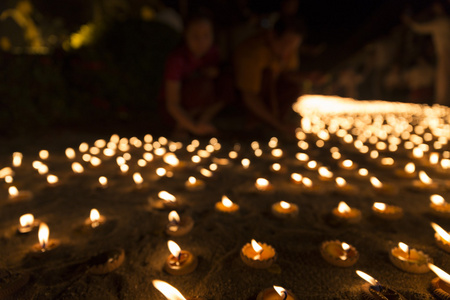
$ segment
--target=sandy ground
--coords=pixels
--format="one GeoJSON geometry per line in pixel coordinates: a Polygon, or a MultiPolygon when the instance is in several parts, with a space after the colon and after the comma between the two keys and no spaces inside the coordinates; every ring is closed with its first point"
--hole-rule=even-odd
{"type": "MultiPolygon", "coordinates": [[[[197,165],[190,162],[190,154],[184,148],[175,152],[185,166],[170,168],[175,175],[171,178],[156,178],[155,168],[166,165],[158,156],[143,169],[135,164],[145,151],[141,148],[131,148],[130,170],[127,175],[120,174],[115,158],[105,159],[99,167],[92,167],[82,161],[78,151],[75,161],[82,162],[85,168],[84,174],[74,174],[64,153],[66,147],[77,148],[80,142],[88,142],[91,146],[97,138],[109,139],[109,135],[80,134],[68,135],[59,133],[40,140],[5,143],[0,159],[1,167],[10,166],[12,151],[21,151],[24,155],[23,165],[15,170],[14,184],[20,189],[32,191],[35,197],[29,201],[16,202],[8,199],[7,184],[2,183],[0,190],[0,260],[2,272],[0,282],[8,282],[13,274],[30,274],[30,280],[10,299],[165,299],[151,284],[152,279],[161,279],[175,286],[187,297],[199,296],[209,299],[255,299],[258,292],[275,284],[290,290],[300,299],[358,299],[363,281],[354,272],[360,269],[401,293],[408,299],[433,299],[429,290],[430,282],[436,276],[431,272],[420,275],[410,274],[396,268],[389,260],[388,251],[401,241],[430,255],[436,264],[445,270],[450,271],[449,255],[436,246],[430,220],[449,230],[450,220],[434,216],[429,209],[429,192],[418,192],[411,190],[411,179],[397,179],[391,170],[384,170],[362,155],[350,149],[341,149],[342,154],[366,168],[383,182],[395,184],[401,192],[396,196],[379,196],[374,193],[368,179],[359,179],[354,172],[341,170],[330,156],[329,148],[339,144],[333,140],[320,149],[311,144],[306,153],[360,189],[353,197],[336,194],[333,182],[318,181],[317,172],[308,170],[295,159],[295,153],[300,152],[295,142],[280,142],[278,146],[284,150],[284,157],[274,160],[267,145],[270,136],[260,141],[264,154],[259,158],[254,156],[248,139],[242,142],[238,157],[227,166],[219,166],[210,179],[199,174],[199,166],[209,167],[212,159],[207,158],[197,165]],[[186,205],[177,211],[182,215],[191,215],[195,222],[193,230],[185,236],[170,238],[164,233],[169,210],[155,210],[149,204],[149,198],[155,198],[160,190],[169,191],[186,205]],[[266,270],[251,269],[242,262],[239,255],[240,249],[253,238],[272,245],[278,253],[277,264],[266,270]],[[173,238],[184,249],[198,255],[199,263],[197,269],[189,275],[173,276],[163,271],[164,262],[169,254],[166,242],[173,238]],[[360,259],[353,267],[341,268],[330,265],[320,255],[319,248],[322,242],[337,239],[348,242],[359,251],[360,259]],[[36,218],[47,223],[50,229],[50,238],[59,240],[61,246],[44,253],[33,253],[31,249],[38,242],[37,229],[28,234],[16,233],[19,217],[25,213],[33,213],[36,218]],[[90,259],[98,254],[116,248],[125,249],[125,261],[118,269],[105,275],[94,275],[89,272],[90,259]],[[342,200],[362,211],[362,220],[359,224],[349,225],[335,223],[329,213],[342,200]],[[373,215],[370,208],[375,200],[401,206],[404,210],[405,216],[399,221],[383,221],[373,215]],[[38,174],[31,166],[32,161],[38,159],[38,151],[45,148],[51,152],[46,162],[51,172],[60,178],[60,186],[48,187],[44,176],[38,174]],[[272,216],[270,206],[281,199],[299,205],[299,215],[292,219],[280,219],[272,216]],[[311,195],[289,181],[291,172],[298,172],[320,185],[324,195],[311,195]],[[214,205],[225,194],[242,208],[237,215],[231,215],[215,212],[214,205]],[[83,224],[93,206],[106,218],[106,222],[94,230],[83,228],[83,224]],[[192,175],[205,181],[207,187],[202,191],[190,192],[185,190],[184,183],[192,175]],[[267,177],[276,188],[272,193],[257,192],[253,185],[257,177],[267,177]],[[142,174],[146,186],[140,190],[135,188],[132,175],[136,170],[142,174]],[[107,189],[96,189],[98,176],[107,176],[110,184],[107,189]],[[270,172],[270,165],[278,161],[286,171],[278,173],[270,172]],[[243,157],[251,158],[251,167],[245,171],[239,163],[243,157]]],[[[213,152],[213,157],[225,158],[235,144],[224,140],[220,151],[213,152]]],[[[392,156],[401,167],[409,160],[404,151],[399,150],[392,156]]],[[[449,174],[437,173],[434,169],[422,166],[433,179],[446,179],[449,174]]],[[[450,190],[441,189],[440,194],[450,200],[450,190]]],[[[204,149],[208,142],[204,139],[198,149],[204,149]]],[[[5,291],[7,284],[1,286],[0,294],[5,291]]]]}

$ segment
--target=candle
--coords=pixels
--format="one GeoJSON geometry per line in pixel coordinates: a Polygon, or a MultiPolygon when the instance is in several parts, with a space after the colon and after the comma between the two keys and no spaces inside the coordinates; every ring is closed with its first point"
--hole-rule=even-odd
{"type": "Polygon", "coordinates": [[[282,168],[280,164],[279,163],[275,163],[273,164],[272,164],[270,169],[272,170],[270,171],[277,172],[278,172],[282,170],[282,168]]]}
{"type": "Polygon", "coordinates": [[[247,158],[245,158],[241,160],[242,167],[245,169],[248,169],[250,165],[250,160],[247,158]]]}
{"type": "Polygon", "coordinates": [[[367,177],[369,173],[367,169],[363,168],[360,168],[358,171],[358,175],[363,178],[367,177]]]}
{"type": "Polygon", "coordinates": [[[295,184],[301,184],[302,182],[303,176],[301,174],[297,173],[292,173],[291,176],[291,182],[293,182],[295,184]]]}
{"type": "Polygon", "coordinates": [[[100,187],[105,188],[109,187],[108,186],[108,179],[104,176],[100,176],[98,180],[99,181],[100,187]]]}
{"type": "Polygon", "coordinates": [[[271,210],[274,216],[281,218],[290,218],[294,217],[298,215],[298,207],[296,204],[290,203],[283,201],[279,201],[281,202],[274,203],[271,208],[271,210]]]}
{"type": "Polygon", "coordinates": [[[438,246],[442,249],[447,252],[450,252],[450,234],[445,230],[441,227],[435,223],[432,222],[431,225],[435,231],[435,240],[438,246]]]}
{"type": "Polygon", "coordinates": [[[256,299],[257,300],[294,300],[298,299],[293,293],[287,290],[282,287],[274,285],[272,288],[269,288],[265,289],[259,293],[256,299]]]}
{"type": "Polygon", "coordinates": [[[312,180],[311,179],[307,177],[303,177],[302,180],[303,188],[303,192],[308,193],[306,194],[319,195],[324,194],[326,191],[322,186],[318,184],[314,184],[312,180]]]}
{"type": "Polygon", "coordinates": [[[446,217],[450,217],[450,204],[446,202],[444,198],[440,195],[435,194],[430,196],[430,206],[434,213],[440,216],[446,217]]]}
{"type": "Polygon", "coordinates": [[[420,172],[419,170],[419,180],[414,180],[413,183],[412,187],[416,190],[421,191],[427,191],[434,190],[438,188],[438,184],[431,179],[425,171],[421,170],[420,172]]]}
{"type": "Polygon", "coordinates": [[[18,231],[21,233],[27,233],[33,230],[34,227],[37,226],[37,222],[35,222],[34,216],[31,214],[25,214],[21,216],[19,220],[19,224],[18,231]]]}
{"type": "Polygon", "coordinates": [[[372,207],[372,210],[375,215],[383,219],[392,220],[397,220],[403,217],[403,210],[401,207],[390,205],[388,205],[384,203],[379,202],[375,202],[372,207]]]}
{"type": "Polygon", "coordinates": [[[379,179],[374,176],[372,176],[371,178],[370,176],[370,181],[376,193],[385,196],[394,195],[398,193],[398,191],[393,185],[385,183],[382,183],[379,179]]]}
{"type": "Polygon", "coordinates": [[[345,202],[341,201],[337,207],[333,209],[332,214],[338,219],[344,221],[348,223],[358,223],[361,219],[361,211],[355,208],[352,208],[348,206],[345,202]]]}
{"type": "Polygon", "coordinates": [[[397,169],[396,168],[395,173],[398,177],[405,178],[412,178],[416,176],[415,168],[415,164],[412,162],[410,162],[405,165],[404,169],[397,169]]]}
{"type": "Polygon", "coordinates": [[[319,179],[323,181],[328,181],[332,180],[333,176],[333,174],[327,167],[321,166],[323,167],[319,167],[318,171],[319,175],[319,179]]]}
{"type": "Polygon", "coordinates": [[[379,165],[384,168],[389,169],[394,167],[395,166],[395,162],[393,158],[389,157],[383,157],[385,158],[381,158],[380,162],[379,160],[379,165]]]}
{"type": "Polygon", "coordinates": [[[133,175],[133,181],[135,182],[135,186],[138,190],[139,189],[143,188],[143,181],[144,181],[142,176],[139,172],[135,172],[133,175]]]}
{"type": "Polygon", "coordinates": [[[431,282],[431,289],[434,295],[436,295],[439,299],[443,299],[447,300],[450,299],[450,275],[446,272],[431,263],[428,263],[428,267],[439,277],[434,278],[431,282]]]}
{"type": "Polygon", "coordinates": [[[29,191],[19,191],[15,186],[11,186],[8,188],[9,198],[7,199],[17,201],[22,201],[29,200],[33,198],[33,194],[29,191]]]}
{"type": "Polygon", "coordinates": [[[34,245],[32,248],[34,252],[45,252],[51,250],[55,248],[59,245],[59,241],[51,239],[50,241],[49,236],[49,232],[50,234],[49,228],[46,223],[41,222],[39,227],[38,236],[39,243],[34,245]]]}
{"type": "Polygon", "coordinates": [[[93,208],[92,210],[91,208],[89,219],[88,217],[85,221],[85,225],[92,227],[90,228],[95,228],[104,223],[105,221],[105,217],[101,215],[97,209],[93,208]]]}
{"type": "Polygon", "coordinates": [[[231,201],[228,197],[224,195],[221,201],[216,203],[215,205],[215,209],[218,211],[228,213],[234,213],[238,211],[239,209],[239,205],[236,204],[231,201]]]}
{"type": "Polygon", "coordinates": [[[176,211],[171,211],[168,216],[169,223],[167,224],[166,229],[166,233],[171,236],[181,236],[185,235],[191,231],[194,225],[194,223],[193,219],[189,216],[184,216],[181,218],[176,211]]]}
{"type": "Polygon", "coordinates": [[[13,155],[12,163],[14,167],[20,167],[22,163],[23,156],[22,153],[18,152],[14,152],[13,155]]]}
{"type": "Polygon", "coordinates": [[[255,183],[255,186],[258,191],[271,191],[273,190],[273,186],[271,184],[267,179],[263,178],[258,178],[255,183]]]}
{"type": "Polygon", "coordinates": [[[368,299],[383,300],[390,299],[403,300],[407,300],[402,295],[395,291],[390,288],[381,285],[378,281],[368,274],[358,270],[355,272],[363,279],[368,282],[361,287],[361,291],[363,295],[363,299],[368,299]]]}
{"type": "Polygon", "coordinates": [[[125,253],[123,249],[118,248],[103,252],[91,258],[88,262],[89,268],[89,272],[96,275],[103,275],[111,272],[118,268],[123,262],[125,258],[125,253]]]}
{"type": "Polygon", "coordinates": [[[76,157],[76,153],[74,149],[72,148],[66,148],[65,153],[66,157],[70,160],[72,160],[76,157]]]}
{"type": "Polygon", "coordinates": [[[353,265],[357,262],[359,258],[359,254],[357,250],[352,246],[346,243],[336,240],[334,241],[326,241],[321,244],[320,250],[322,257],[329,263],[336,266],[341,267],[349,267],[353,265]]]}
{"type": "Polygon", "coordinates": [[[354,185],[350,184],[347,183],[345,179],[341,177],[337,177],[335,180],[336,184],[336,191],[345,195],[353,195],[357,193],[358,192],[358,188],[354,185]]]}
{"type": "Polygon", "coordinates": [[[43,160],[49,159],[48,158],[49,156],[49,152],[46,150],[41,150],[39,153],[39,157],[43,160]]]}
{"type": "Polygon", "coordinates": [[[281,158],[283,155],[283,151],[281,149],[277,148],[275,150],[274,148],[271,152],[272,156],[275,158],[281,158]]]}
{"type": "Polygon", "coordinates": [[[194,271],[198,264],[198,261],[196,257],[188,251],[182,250],[174,241],[168,240],[168,247],[171,254],[167,258],[164,266],[164,270],[168,273],[172,275],[183,275],[188,274],[194,271]]]}
{"type": "Polygon", "coordinates": [[[79,174],[84,172],[84,168],[83,167],[80,163],[76,162],[73,162],[71,166],[74,173],[79,174]]]}
{"type": "Polygon", "coordinates": [[[308,168],[306,169],[313,170],[314,170],[318,168],[318,163],[316,162],[318,161],[312,160],[308,162],[306,166],[308,168]]]}
{"type": "Polygon", "coordinates": [[[155,288],[159,291],[169,300],[203,300],[203,298],[197,298],[199,297],[191,298],[186,298],[175,288],[166,282],[159,280],[153,280],[152,283],[155,288]]]}
{"type": "Polygon", "coordinates": [[[190,191],[197,191],[202,190],[205,188],[205,184],[204,181],[196,179],[194,176],[190,176],[186,182],[185,185],[186,189],[190,191]]]}
{"type": "Polygon", "coordinates": [[[268,268],[276,261],[277,255],[275,249],[271,246],[265,243],[261,243],[257,242],[253,239],[250,243],[245,244],[241,250],[240,255],[243,262],[247,265],[253,268],[262,269],[268,268]]]}
{"type": "Polygon", "coordinates": [[[180,163],[179,159],[177,157],[174,153],[166,153],[163,158],[163,160],[165,163],[170,165],[174,167],[178,166],[180,163]]]}
{"type": "Polygon", "coordinates": [[[58,185],[59,181],[59,178],[55,175],[50,175],[52,174],[48,175],[47,176],[47,181],[49,186],[54,186],[58,185]]]}
{"type": "Polygon", "coordinates": [[[389,257],[392,263],[397,267],[405,271],[413,273],[425,273],[429,271],[427,263],[432,261],[429,256],[422,252],[415,249],[412,249],[407,245],[401,242],[400,242],[397,247],[392,248],[389,253],[389,257]]]}
{"type": "Polygon", "coordinates": [[[356,163],[349,159],[347,159],[339,162],[339,167],[340,167],[345,170],[353,170],[357,168],[358,167],[356,163]]]}

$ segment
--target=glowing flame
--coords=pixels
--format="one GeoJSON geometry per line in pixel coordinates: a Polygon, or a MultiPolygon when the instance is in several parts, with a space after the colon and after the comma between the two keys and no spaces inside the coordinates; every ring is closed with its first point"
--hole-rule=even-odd
{"type": "Polygon", "coordinates": [[[175,202],[176,200],[175,196],[171,194],[166,191],[161,191],[158,193],[158,197],[163,200],[166,201],[171,202],[175,202]]]}
{"type": "Polygon", "coordinates": [[[5,178],[7,176],[13,176],[14,174],[13,170],[9,167],[5,167],[5,168],[0,169],[0,178],[5,178]]]}
{"type": "Polygon", "coordinates": [[[415,164],[413,162],[409,162],[411,163],[406,164],[404,169],[406,173],[407,173],[411,174],[415,172],[415,164]]]}
{"type": "Polygon", "coordinates": [[[340,187],[342,187],[346,185],[346,181],[345,179],[341,177],[337,177],[335,180],[337,185],[340,187]]]}
{"type": "Polygon", "coordinates": [[[269,185],[269,181],[267,179],[263,178],[258,178],[256,181],[256,185],[260,187],[267,187],[269,185]]]}
{"type": "Polygon", "coordinates": [[[370,179],[370,181],[373,186],[373,187],[378,188],[382,188],[383,185],[380,180],[379,180],[375,177],[373,175],[370,179]]]}
{"type": "Polygon", "coordinates": [[[273,287],[276,292],[277,292],[280,297],[281,297],[285,296],[287,292],[283,287],[277,286],[274,285],[273,287]]]}
{"type": "Polygon", "coordinates": [[[203,168],[200,171],[200,173],[204,176],[208,178],[213,176],[213,174],[210,170],[203,168]]]}
{"type": "Polygon", "coordinates": [[[180,222],[180,218],[177,212],[175,211],[171,211],[168,216],[168,218],[169,222],[173,222],[178,223],[180,222]]]}
{"type": "Polygon", "coordinates": [[[331,171],[330,171],[325,167],[320,167],[318,170],[319,175],[326,178],[332,178],[333,174],[331,171]]]}
{"type": "Polygon", "coordinates": [[[283,201],[281,201],[280,204],[281,208],[285,209],[289,209],[291,208],[291,204],[287,202],[283,201]]]}
{"type": "Polygon", "coordinates": [[[394,159],[390,157],[386,157],[381,159],[381,164],[387,166],[392,166],[394,163],[394,159]]]}
{"type": "Polygon", "coordinates": [[[127,173],[129,169],[129,166],[126,164],[122,164],[120,167],[121,172],[123,173],[127,173]]]}
{"type": "Polygon", "coordinates": [[[99,176],[99,182],[103,187],[107,186],[108,182],[107,178],[105,176],[101,176],[100,178],[99,176]]]}
{"type": "Polygon", "coordinates": [[[153,280],[152,282],[153,286],[157,289],[169,300],[186,300],[186,298],[175,288],[169,284],[163,281],[159,280],[153,280]]]}
{"type": "Polygon", "coordinates": [[[431,153],[429,159],[430,164],[434,164],[434,165],[438,163],[439,161],[439,154],[437,153],[431,153]]]}
{"type": "Polygon", "coordinates": [[[361,176],[367,176],[369,173],[367,169],[363,168],[362,168],[358,170],[358,174],[361,176]]]}
{"type": "Polygon", "coordinates": [[[58,183],[59,180],[57,176],[55,175],[48,175],[47,178],[47,182],[50,184],[54,184],[58,183]]]}
{"type": "Polygon", "coordinates": [[[19,220],[21,227],[28,227],[33,225],[34,221],[34,216],[31,214],[25,214],[21,216],[19,220]]]}
{"type": "Polygon", "coordinates": [[[311,179],[306,177],[303,177],[302,180],[303,185],[309,188],[311,188],[313,185],[313,183],[311,179]]]}
{"type": "Polygon", "coordinates": [[[353,162],[351,160],[347,159],[348,160],[344,160],[342,163],[343,166],[347,168],[349,168],[353,166],[353,162]]]}
{"type": "Polygon", "coordinates": [[[14,152],[13,155],[13,161],[12,163],[14,167],[20,167],[22,163],[22,159],[23,157],[22,153],[18,152],[14,152]]]}
{"type": "Polygon", "coordinates": [[[344,254],[340,256],[340,259],[343,260],[347,260],[348,256],[348,254],[347,253],[350,248],[350,245],[344,242],[342,244],[341,242],[341,247],[344,252],[344,254]]]}
{"type": "Polygon", "coordinates": [[[434,265],[430,263],[428,263],[428,266],[440,279],[448,284],[450,284],[450,274],[447,273],[441,269],[434,265]]]}
{"type": "Polygon", "coordinates": [[[309,160],[309,156],[307,154],[303,153],[297,153],[296,155],[296,159],[302,162],[304,162],[309,160]]]}
{"type": "Polygon", "coordinates": [[[380,211],[385,211],[386,209],[386,204],[384,203],[379,202],[375,202],[373,205],[374,208],[380,211]]]}
{"type": "Polygon", "coordinates": [[[44,160],[48,159],[49,155],[49,152],[46,150],[41,150],[39,153],[39,157],[44,160]]]}
{"type": "Polygon", "coordinates": [[[444,240],[448,243],[450,243],[450,234],[445,230],[441,227],[435,223],[432,222],[431,225],[437,234],[444,240]]]}
{"type": "Polygon", "coordinates": [[[378,281],[371,276],[366,273],[365,273],[361,271],[357,270],[356,272],[358,276],[359,276],[363,279],[369,283],[373,286],[379,285],[378,281]]]}
{"type": "Polygon", "coordinates": [[[189,184],[193,185],[196,184],[197,181],[195,177],[194,176],[190,176],[188,179],[189,184]]]}
{"type": "Polygon", "coordinates": [[[263,250],[263,247],[257,242],[255,241],[257,240],[252,239],[251,241],[251,245],[253,249],[257,254],[253,259],[257,260],[260,259],[261,254],[263,250]]]}
{"type": "Polygon", "coordinates": [[[168,246],[169,250],[174,257],[177,258],[180,256],[181,250],[181,249],[178,244],[171,240],[168,241],[168,246]]]}
{"type": "Polygon", "coordinates": [[[291,175],[291,179],[297,183],[300,183],[302,181],[303,177],[301,174],[297,173],[292,173],[291,175]]]}
{"type": "Polygon", "coordinates": [[[279,158],[283,156],[283,151],[280,149],[273,149],[271,152],[272,156],[275,156],[273,157],[279,158]]]}
{"type": "Polygon", "coordinates": [[[80,163],[76,162],[72,163],[72,169],[74,173],[82,173],[84,172],[84,168],[83,167],[80,163]]]}
{"type": "Polygon", "coordinates": [[[133,174],[133,179],[136,185],[141,185],[143,182],[143,178],[140,173],[137,172],[133,174]]]}
{"type": "Polygon", "coordinates": [[[272,166],[272,169],[275,171],[280,171],[281,167],[282,166],[278,163],[274,163],[272,166]]]}
{"type": "Polygon", "coordinates": [[[18,196],[19,192],[17,188],[14,186],[10,186],[8,190],[9,194],[11,197],[15,197],[18,196]]]}
{"type": "Polygon", "coordinates": [[[45,223],[41,223],[39,227],[38,236],[39,242],[41,246],[42,249],[45,249],[48,243],[49,237],[49,228],[45,223]]]}
{"type": "Polygon", "coordinates": [[[179,163],[179,161],[177,157],[174,153],[166,153],[163,158],[164,162],[172,166],[177,166],[179,163]]]}
{"type": "Polygon", "coordinates": [[[316,161],[312,160],[308,162],[307,165],[308,168],[312,169],[316,168],[318,164],[317,163],[316,161]]]}
{"type": "Polygon", "coordinates": [[[97,223],[100,219],[100,214],[98,210],[94,208],[95,209],[91,209],[90,214],[90,219],[91,223],[97,223]]]}
{"type": "Polygon", "coordinates": [[[427,175],[425,171],[420,171],[419,174],[419,178],[421,182],[427,185],[432,184],[433,182],[433,180],[427,175]]]}
{"type": "Polygon", "coordinates": [[[352,210],[351,209],[345,202],[341,201],[338,206],[338,212],[341,213],[348,213],[352,210]]]}
{"type": "Polygon", "coordinates": [[[161,177],[165,175],[166,175],[167,172],[165,168],[159,167],[161,168],[157,168],[156,170],[156,174],[161,177]]]}
{"type": "Polygon", "coordinates": [[[241,160],[241,165],[242,163],[243,168],[247,169],[248,168],[250,164],[250,160],[246,158],[245,158],[241,160]]]}
{"type": "Polygon", "coordinates": [[[440,195],[435,194],[430,196],[430,201],[434,204],[440,206],[446,205],[445,204],[446,202],[444,198],[440,195]]]}
{"type": "Polygon", "coordinates": [[[224,195],[223,197],[222,195],[222,199],[221,201],[224,206],[228,208],[232,206],[233,204],[233,203],[228,197],[224,195]]]}
{"type": "Polygon", "coordinates": [[[409,246],[402,242],[399,242],[398,246],[403,252],[408,253],[409,253],[409,246]]]}

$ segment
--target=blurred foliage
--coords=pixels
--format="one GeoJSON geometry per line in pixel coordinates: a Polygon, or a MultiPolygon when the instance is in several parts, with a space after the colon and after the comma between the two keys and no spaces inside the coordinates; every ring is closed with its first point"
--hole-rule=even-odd
{"type": "Polygon", "coordinates": [[[23,134],[50,127],[62,125],[75,126],[81,122],[95,124],[104,120],[110,121],[127,119],[132,120],[138,115],[156,116],[157,99],[161,83],[165,60],[170,51],[179,43],[180,36],[163,24],[134,20],[111,24],[96,41],[91,45],[68,52],[58,49],[48,56],[14,55],[4,53],[0,54],[0,64],[2,68],[0,80],[0,135],[23,134]]]}

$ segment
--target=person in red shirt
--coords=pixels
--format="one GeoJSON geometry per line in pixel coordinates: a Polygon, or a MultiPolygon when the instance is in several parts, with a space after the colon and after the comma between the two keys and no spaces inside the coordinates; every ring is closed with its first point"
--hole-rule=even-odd
{"type": "Polygon", "coordinates": [[[219,74],[219,53],[217,48],[213,45],[214,36],[212,23],[210,19],[204,16],[197,16],[192,18],[187,22],[184,35],[185,41],[183,45],[172,53],[167,60],[164,77],[163,90],[163,99],[164,103],[163,107],[171,118],[176,124],[176,132],[189,132],[196,135],[210,135],[216,133],[216,129],[211,122],[214,117],[222,108],[225,104],[217,98],[216,87],[216,80],[219,74]]]}

